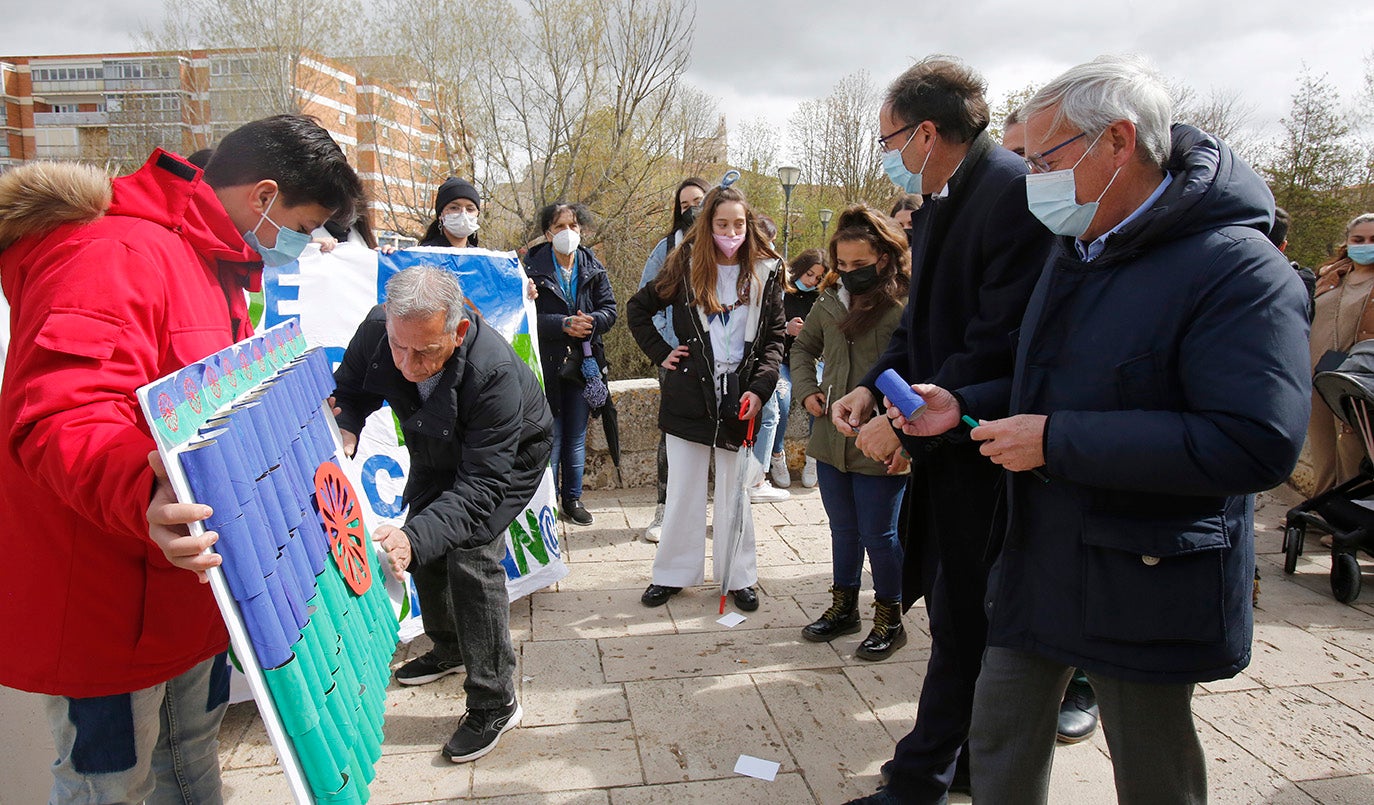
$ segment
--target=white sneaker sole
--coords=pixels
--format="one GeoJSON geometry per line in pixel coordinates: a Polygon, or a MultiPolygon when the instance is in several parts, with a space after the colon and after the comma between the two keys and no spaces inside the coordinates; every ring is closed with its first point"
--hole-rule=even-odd
{"type": "Polygon", "coordinates": [[[410,686],[418,686],[430,683],[452,674],[458,673],[464,670],[464,665],[460,665],[450,668],[437,673],[423,676],[406,678],[404,679],[398,676],[395,678],[398,684],[410,686]]]}
{"type": "Polygon", "coordinates": [[[468,762],[481,758],[495,749],[502,735],[519,725],[523,715],[523,709],[517,700],[517,708],[506,724],[498,733],[491,743],[472,753],[460,756],[452,756],[447,759],[456,764],[468,762]]]}

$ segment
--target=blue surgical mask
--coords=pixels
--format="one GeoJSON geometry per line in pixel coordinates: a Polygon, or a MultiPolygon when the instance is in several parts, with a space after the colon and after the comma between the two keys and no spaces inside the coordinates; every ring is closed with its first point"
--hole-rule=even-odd
{"type": "Polygon", "coordinates": [[[284,228],[269,217],[268,213],[280,194],[269,202],[256,226],[244,235],[245,242],[259,254],[266,266],[273,267],[285,265],[298,260],[301,254],[312,240],[311,235],[284,228]],[[275,245],[269,248],[262,245],[256,234],[257,230],[265,221],[278,229],[275,245]]]}
{"type": "Polygon", "coordinates": [[[1347,256],[1355,263],[1362,266],[1366,266],[1374,264],[1374,243],[1366,243],[1364,244],[1352,244],[1347,246],[1347,256]]]}
{"type": "Polygon", "coordinates": [[[907,193],[918,194],[923,194],[923,171],[933,150],[933,144],[924,161],[920,172],[913,173],[907,169],[904,163],[902,154],[917,132],[913,131],[904,145],[899,149],[884,151],[882,158],[882,165],[885,172],[891,181],[907,193]]]}
{"type": "Polygon", "coordinates": [[[1080,204],[1076,200],[1076,185],[1074,171],[1102,136],[1101,131],[1078,161],[1070,168],[1039,174],[1029,174],[1026,179],[1028,205],[1029,211],[1056,235],[1078,238],[1086,232],[1097,212],[1100,201],[1119,174],[1119,167],[1096,201],[1080,204]]]}
{"type": "Polygon", "coordinates": [[[807,292],[815,291],[819,285],[808,285],[798,278],[795,282],[796,286],[800,291],[807,292]]]}

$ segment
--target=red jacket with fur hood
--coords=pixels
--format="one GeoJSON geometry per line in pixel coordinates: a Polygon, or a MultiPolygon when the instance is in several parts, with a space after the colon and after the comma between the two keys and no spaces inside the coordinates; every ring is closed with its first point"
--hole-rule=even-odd
{"type": "Polygon", "coordinates": [[[74,164],[34,163],[0,175],[0,285],[11,306],[11,341],[0,399],[0,685],[77,698],[128,692],[164,682],[227,648],[227,633],[209,588],[191,572],[171,566],[149,537],[146,516],[154,481],[147,458],[154,445],[134,390],[251,334],[243,288],[259,279],[262,266],[195,167],[159,149],[137,173],[110,181],[98,170],[74,164]]]}

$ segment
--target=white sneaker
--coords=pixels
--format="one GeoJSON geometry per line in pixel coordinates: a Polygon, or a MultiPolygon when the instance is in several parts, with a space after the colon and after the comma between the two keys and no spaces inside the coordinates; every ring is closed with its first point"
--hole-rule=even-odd
{"type": "Polygon", "coordinates": [[[652,522],[644,531],[642,536],[646,542],[657,543],[660,541],[664,511],[664,504],[658,504],[652,522]]]}
{"type": "Polygon", "coordinates": [[[774,453],[771,458],[770,469],[770,473],[773,483],[778,487],[785,488],[791,486],[791,480],[785,453],[779,454],[774,453]]]}
{"type": "Polygon", "coordinates": [[[766,503],[779,502],[790,498],[790,493],[784,489],[779,489],[773,486],[765,479],[761,484],[750,488],[749,495],[751,503],[766,503]]]}
{"type": "Polygon", "coordinates": [[[818,482],[817,471],[817,464],[814,458],[807,456],[802,470],[801,481],[802,486],[806,488],[812,488],[816,487],[818,482]]]}

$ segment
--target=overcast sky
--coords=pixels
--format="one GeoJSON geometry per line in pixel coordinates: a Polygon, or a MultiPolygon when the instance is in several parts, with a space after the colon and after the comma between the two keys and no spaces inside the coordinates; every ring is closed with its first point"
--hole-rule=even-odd
{"type": "MultiPolygon", "coordinates": [[[[825,95],[842,76],[865,68],[881,86],[916,59],[934,52],[959,56],[985,74],[991,101],[1030,83],[1042,83],[1068,67],[1105,52],[1132,52],[1149,56],[1164,74],[1194,86],[1203,96],[1212,88],[1237,91],[1254,110],[1253,124],[1270,135],[1276,133],[1303,64],[1327,76],[1351,99],[1362,82],[1364,57],[1374,51],[1374,4],[1349,0],[1193,0],[1117,1],[949,0],[945,2],[844,0],[698,0],[694,54],[688,80],[719,99],[731,126],[762,115],[782,129],[799,100],[825,95]]],[[[0,54],[21,55],[115,51],[135,48],[137,31],[159,18],[163,0],[63,0],[57,3],[0,0],[0,54]]]]}

